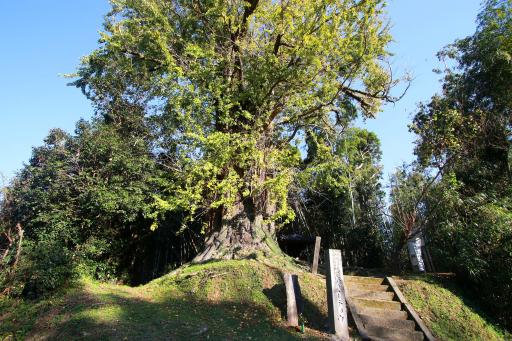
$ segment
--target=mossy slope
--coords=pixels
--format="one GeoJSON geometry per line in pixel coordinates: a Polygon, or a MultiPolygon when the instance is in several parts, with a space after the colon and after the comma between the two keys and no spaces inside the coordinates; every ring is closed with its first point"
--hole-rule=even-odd
{"type": "Polygon", "coordinates": [[[403,278],[397,281],[401,290],[409,302],[419,314],[429,328],[438,339],[446,341],[451,340],[472,340],[479,341],[484,340],[488,341],[497,340],[512,340],[512,335],[500,329],[483,317],[486,315],[479,311],[475,302],[467,297],[453,282],[439,277],[426,276],[403,278]]]}
{"type": "MultiPolygon", "coordinates": [[[[0,297],[0,340],[8,339],[27,340],[233,340],[325,340],[326,306],[325,280],[320,276],[310,274],[307,270],[293,265],[287,260],[276,261],[248,259],[217,262],[187,266],[140,287],[131,287],[88,280],[84,280],[64,292],[38,301],[14,300],[0,297]],[[302,334],[285,326],[285,290],[282,281],[283,272],[298,273],[304,302],[304,318],[306,322],[306,332],[302,334]]],[[[417,277],[401,278],[398,282],[404,294],[439,340],[510,340],[511,336],[485,320],[471,302],[451,286],[432,277],[417,277]]]]}
{"type": "MultiPolygon", "coordinates": [[[[43,303],[29,305],[20,301],[14,309],[0,313],[0,339],[15,331],[17,339],[40,340],[182,340],[257,340],[295,340],[302,339],[319,340],[326,339],[327,335],[322,332],[326,318],[325,280],[294,267],[287,269],[299,274],[304,299],[305,317],[307,324],[306,332],[302,334],[285,326],[283,318],[285,303],[285,294],[282,282],[282,274],[286,267],[253,260],[234,260],[188,266],[145,285],[136,288],[87,280],[81,281],[79,287],[71,290],[63,296],[43,303]],[[27,311],[40,316],[32,329],[34,320],[23,316],[27,311]]],[[[5,300],[1,309],[7,308],[5,300]]]]}

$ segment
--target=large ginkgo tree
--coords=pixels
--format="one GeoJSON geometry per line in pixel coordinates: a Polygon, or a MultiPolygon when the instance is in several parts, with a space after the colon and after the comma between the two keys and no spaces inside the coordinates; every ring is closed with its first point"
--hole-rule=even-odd
{"type": "Polygon", "coordinates": [[[239,257],[258,250],[270,251],[277,227],[293,219],[294,213],[287,201],[301,159],[300,140],[310,130],[327,134],[336,133],[358,115],[374,117],[383,102],[394,101],[390,91],[396,83],[390,71],[387,46],[391,39],[384,14],[384,1],[377,0],[113,0],[111,13],[107,14],[99,47],[83,60],[75,82],[95,103],[98,113],[120,124],[141,119],[151,128],[154,154],[171,175],[165,190],[154,197],[153,210],[146,215],[154,220],[153,228],[158,228],[159,218],[175,210],[187,210],[190,219],[199,219],[204,223],[205,247],[195,260],[239,257]]]}

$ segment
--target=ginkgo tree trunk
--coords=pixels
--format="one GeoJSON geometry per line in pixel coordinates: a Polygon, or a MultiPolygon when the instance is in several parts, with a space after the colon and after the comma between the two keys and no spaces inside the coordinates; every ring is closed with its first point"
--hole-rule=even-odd
{"type": "Polygon", "coordinates": [[[154,211],[147,213],[157,229],[160,216],[179,209],[189,212],[189,219],[200,219],[204,224],[205,247],[195,260],[241,257],[258,250],[270,253],[277,227],[295,218],[287,200],[301,159],[300,138],[310,129],[319,129],[328,134],[337,132],[342,125],[360,114],[370,118],[378,112],[382,102],[396,101],[389,93],[395,84],[387,62],[389,56],[386,47],[391,39],[384,18],[384,2],[379,0],[248,0],[112,0],[112,12],[107,16],[99,48],[83,60],[74,83],[95,103],[98,113],[112,118],[112,122],[122,122],[124,115],[133,110],[141,113],[152,130],[155,157],[171,175],[165,191],[155,196],[154,211]]]}

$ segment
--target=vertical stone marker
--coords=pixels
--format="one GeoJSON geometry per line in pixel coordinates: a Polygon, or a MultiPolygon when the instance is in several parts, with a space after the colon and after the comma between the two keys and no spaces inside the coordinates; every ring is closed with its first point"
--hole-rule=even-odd
{"type": "Polygon", "coordinates": [[[287,302],[287,319],[288,325],[294,327],[298,326],[299,321],[298,318],[298,310],[295,290],[294,279],[298,276],[287,273],[283,275],[286,292],[287,302]]]}
{"type": "Polygon", "coordinates": [[[425,272],[425,266],[422,255],[422,248],[424,245],[423,239],[419,236],[416,236],[410,239],[409,239],[407,243],[409,254],[410,259],[412,267],[415,272],[425,272]]]}
{"type": "Polygon", "coordinates": [[[327,277],[326,275],[327,285],[328,311],[329,325],[331,332],[335,334],[340,340],[347,341],[349,340],[347,312],[347,308],[345,296],[345,291],[343,275],[341,252],[340,250],[328,249],[326,253],[327,277]]]}
{"type": "Polygon", "coordinates": [[[321,237],[318,237],[317,235],[315,242],[314,254],[312,266],[311,271],[314,274],[316,274],[318,270],[319,255],[320,251],[321,237]]]}

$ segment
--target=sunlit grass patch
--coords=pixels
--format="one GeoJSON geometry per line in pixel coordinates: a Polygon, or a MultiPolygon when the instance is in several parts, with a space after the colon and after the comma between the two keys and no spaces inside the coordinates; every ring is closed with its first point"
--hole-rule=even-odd
{"type": "Polygon", "coordinates": [[[306,302],[305,309],[310,316],[305,335],[286,327],[284,321],[285,294],[281,268],[254,260],[233,260],[189,266],[140,287],[132,287],[83,279],[76,288],[69,289],[68,293],[62,296],[58,304],[44,303],[50,308],[46,317],[35,302],[21,302],[40,315],[33,329],[34,321],[25,321],[27,326],[23,331],[18,328],[18,338],[33,340],[145,340],[149,339],[160,340],[172,339],[177,340],[204,339],[216,340],[237,339],[271,340],[326,339],[326,334],[322,332],[325,316],[324,301],[321,295],[309,291],[321,289],[325,291],[323,279],[303,271],[299,276],[305,285],[303,292],[306,302]]]}
{"type": "Polygon", "coordinates": [[[440,280],[430,276],[416,276],[414,277],[406,278],[399,281],[400,288],[410,303],[419,314],[426,324],[440,340],[510,340],[512,335],[494,325],[486,318],[484,313],[478,310],[474,301],[465,296],[455,285],[448,282],[444,283],[440,280]]]}

